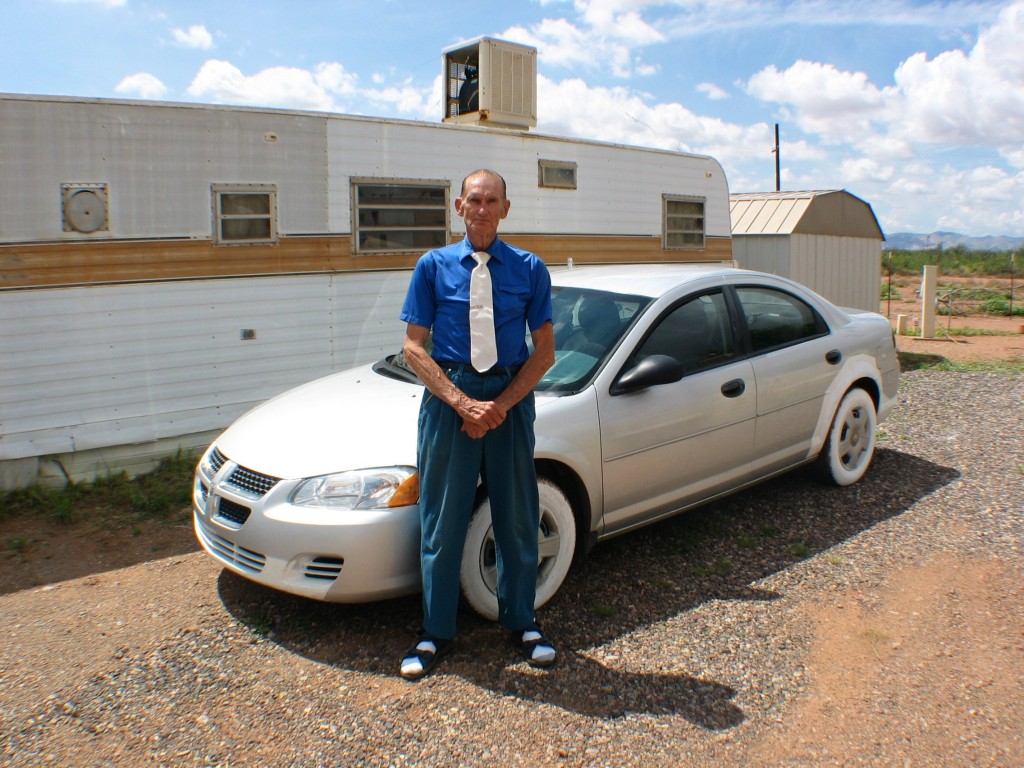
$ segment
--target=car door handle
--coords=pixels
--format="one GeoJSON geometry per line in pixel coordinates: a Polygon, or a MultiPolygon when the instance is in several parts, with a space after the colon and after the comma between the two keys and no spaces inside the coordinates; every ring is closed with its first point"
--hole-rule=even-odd
{"type": "Polygon", "coordinates": [[[743,394],[745,390],[745,382],[741,379],[737,379],[724,383],[721,388],[721,393],[725,396],[731,398],[737,397],[743,394]]]}
{"type": "Polygon", "coordinates": [[[840,350],[835,349],[830,351],[825,355],[825,361],[831,365],[835,365],[840,362],[842,358],[842,354],[840,350]]]}

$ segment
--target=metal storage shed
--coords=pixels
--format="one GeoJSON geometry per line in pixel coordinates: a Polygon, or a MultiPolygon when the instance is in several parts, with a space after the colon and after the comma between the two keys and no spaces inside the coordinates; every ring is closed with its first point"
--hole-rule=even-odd
{"type": "Polygon", "coordinates": [[[885,237],[869,204],[844,190],[730,194],[730,202],[734,257],[741,267],[768,272],[795,280],[806,285],[840,306],[876,311],[879,307],[881,247],[885,237]]]}

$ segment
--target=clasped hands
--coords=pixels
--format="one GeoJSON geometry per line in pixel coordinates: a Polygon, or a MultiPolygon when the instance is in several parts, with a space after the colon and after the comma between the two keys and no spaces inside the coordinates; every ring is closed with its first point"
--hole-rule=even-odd
{"type": "Polygon", "coordinates": [[[494,401],[483,401],[471,400],[466,406],[462,414],[463,418],[462,430],[471,438],[476,439],[482,438],[489,430],[499,427],[504,421],[507,413],[505,409],[494,401]]]}

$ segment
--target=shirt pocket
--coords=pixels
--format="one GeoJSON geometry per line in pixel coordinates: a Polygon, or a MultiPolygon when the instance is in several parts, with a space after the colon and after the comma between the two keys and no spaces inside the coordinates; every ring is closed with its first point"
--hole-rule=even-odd
{"type": "Polygon", "coordinates": [[[500,323],[504,320],[512,320],[525,315],[531,294],[529,283],[516,283],[496,286],[494,290],[494,309],[496,322],[500,323]]]}

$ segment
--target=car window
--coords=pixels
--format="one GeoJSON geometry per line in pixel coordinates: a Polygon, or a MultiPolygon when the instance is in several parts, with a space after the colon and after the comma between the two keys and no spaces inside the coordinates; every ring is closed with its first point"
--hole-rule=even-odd
{"type": "Polygon", "coordinates": [[[736,292],[748,330],[753,354],[826,334],[827,326],[815,310],[803,301],[789,293],[765,287],[747,286],[736,288],[736,292]]]}
{"type": "Polygon", "coordinates": [[[666,355],[679,361],[686,372],[705,369],[734,359],[736,355],[727,307],[721,290],[689,299],[673,309],[660,320],[638,349],[633,359],[637,362],[652,355],[666,355]]]}
{"type": "Polygon", "coordinates": [[[552,302],[555,342],[555,363],[545,374],[537,387],[537,391],[576,391],[587,384],[608,354],[616,345],[649,302],[649,298],[617,293],[555,286],[552,290],[552,302]]]}

